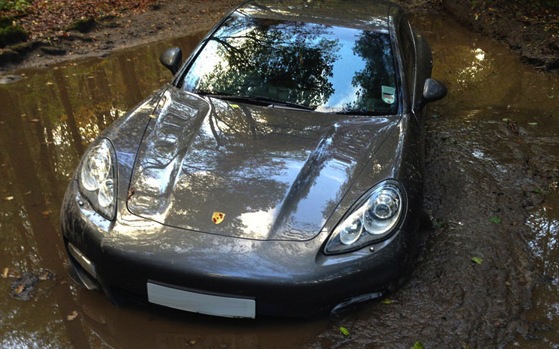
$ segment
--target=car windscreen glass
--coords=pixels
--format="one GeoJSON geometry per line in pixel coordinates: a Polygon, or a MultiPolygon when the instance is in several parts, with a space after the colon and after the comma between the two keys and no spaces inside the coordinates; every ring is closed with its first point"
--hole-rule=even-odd
{"type": "Polygon", "coordinates": [[[186,74],[182,85],[188,91],[203,94],[217,95],[221,97],[232,96],[281,102],[310,108],[320,112],[367,114],[394,114],[397,109],[396,75],[389,34],[383,31],[368,31],[321,24],[265,19],[236,15],[229,18],[206,43],[186,74]]]}

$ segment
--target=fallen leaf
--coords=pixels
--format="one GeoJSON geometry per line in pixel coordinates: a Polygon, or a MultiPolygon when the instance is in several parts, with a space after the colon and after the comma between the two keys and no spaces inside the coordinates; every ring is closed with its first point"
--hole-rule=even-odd
{"type": "Polygon", "coordinates": [[[539,124],[536,122],[529,122],[528,125],[531,126],[536,126],[539,124]]]}
{"type": "Polygon", "coordinates": [[[54,83],[50,81],[49,81],[45,84],[48,86],[54,85],[54,83]]]}
{"type": "Polygon", "coordinates": [[[382,303],[385,304],[392,304],[393,302],[393,300],[386,298],[382,300],[382,303]]]}
{"type": "Polygon", "coordinates": [[[414,349],[423,349],[425,348],[423,344],[420,342],[418,341],[414,343],[413,348],[414,349]]]}
{"type": "Polygon", "coordinates": [[[483,263],[483,259],[479,257],[475,256],[471,258],[471,261],[477,264],[481,264],[483,263]]]}
{"type": "Polygon", "coordinates": [[[74,310],[74,311],[67,316],[67,320],[70,321],[71,321],[75,320],[78,316],[78,312],[74,310]]]}
{"type": "Polygon", "coordinates": [[[41,269],[37,274],[38,279],[42,281],[51,280],[54,278],[55,274],[51,271],[47,269],[41,269]]]}
{"type": "Polygon", "coordinates": [[[4,200],[8,201],[12,201],[14,198],[14,196],[8,196],[4,198],[6,199],[4,200]]]}
{"type": "Polygon", "coordinates": [[[490,218],[490,222],[495,224],[499,224],[503,221],[502,220],[500,217],[496,216],[490,218]]]}
{"type": "Polygon", "coordinates": [[[14,294],[17,295],[21,294],[24,290],[25,288],[25,284],[23,283],[21,283],[17,285],[14,289],[14,294]]]}
{"type": "Polygon", "coordinates": [[[7,267],[6,266],[3,270],[2,275],[1,273],[2,278],[7,278],[9,273],[9,268],[7,267]]]}
{"type": "Polygon", "coordinates": [[[339,329],[341,334],[345,336],[349,336],[350,334],[349,330],[348,329],[344,327],[340,327],[339,329]]]}

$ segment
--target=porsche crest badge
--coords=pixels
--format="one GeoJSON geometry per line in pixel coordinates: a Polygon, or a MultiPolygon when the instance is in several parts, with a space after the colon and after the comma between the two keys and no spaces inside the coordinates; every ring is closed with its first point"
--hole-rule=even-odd
{"type": "Polygon", "coordinates": [[[225,213],[219,212],[214,212],[212,216],[212,220],[215,225],[219,224],[223,221],[225,217],[225,213]]]}

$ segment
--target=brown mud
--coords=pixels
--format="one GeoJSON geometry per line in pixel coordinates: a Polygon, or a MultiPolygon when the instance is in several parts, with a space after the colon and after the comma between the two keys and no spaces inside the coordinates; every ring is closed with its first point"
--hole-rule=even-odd
{"type": "Polygon", "coordinates": [[[45,37],[31,34],[32,39],[26,43],[14,45],[0,50],[0,73],[16,69],[32,67],[43,67],[65,61],[81,58],[106,56],[112,51],[167,39],[177,38],[191,33],[208,30],[222,17],[235,6],[239,4],[240,0],[218,0],[214,1],[198,0],[185,1],[181,0],[161,0],[146,8],[145,12],[123,12],[119,17],[97,18],[94,26],[86,34],[76,30],[59,30],[51,29],[52,35],[45,37]]]}
{"type": "MultiPolygon", "coordinates": [[[[116,16],[99,16],[83,23],[85,30],[69,29],[70,22],[64,26],[54,22],[51,26],[24,27],[31,32],[29,41],[0,49],[0,73],[20,68],[44,66],[80,57],[105,56],[113,50],[181,36],[189,33],[207,30],[222,16],[240,2],[239,0],[218,0],[214,1],[194,0],[186,2],[181,0],[160,0],[158,1],[140,1],[142,10],[124,9],[116,16]]],[[[547,7],[535,6],[532,2],[526,1],[485,0],[481,1],[463,0],[419,0],[405,1],[396,1],[411,12],[424,11],[438,12],[446,11],[463,24],[470,26],[474,30],[504,42],[522,57],[525,62],[546,70],[555,70],[559,68],[559,7],[547,7]]],[[[14,21],[25,22],[25,17],[14,21]]]]}

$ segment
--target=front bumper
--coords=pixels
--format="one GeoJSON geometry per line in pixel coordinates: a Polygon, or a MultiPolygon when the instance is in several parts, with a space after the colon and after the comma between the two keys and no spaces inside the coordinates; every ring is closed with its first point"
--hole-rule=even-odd
{"type": "Polygon", "coordinates": [[[322,251],[329,232],[323,231],[314,239],[302,242],[280,241],[258,241],[207,234],[165,226],[130,214],[126,209],[120,209],[115,222],[109,222],[94,212],[72,184],[64,200],[61,219],[63,235],[71,264],[86,286],[98,285],[112,299],[124,297],[194,312],[231,317],[254,317],[262,315],[309,317],[344,309],[358,302],[380,297],[409,272],[413,258],[418,214],[409,214],[402,228],[386,240],[360,250],[338,255],[324,255],[322,251]]]}

